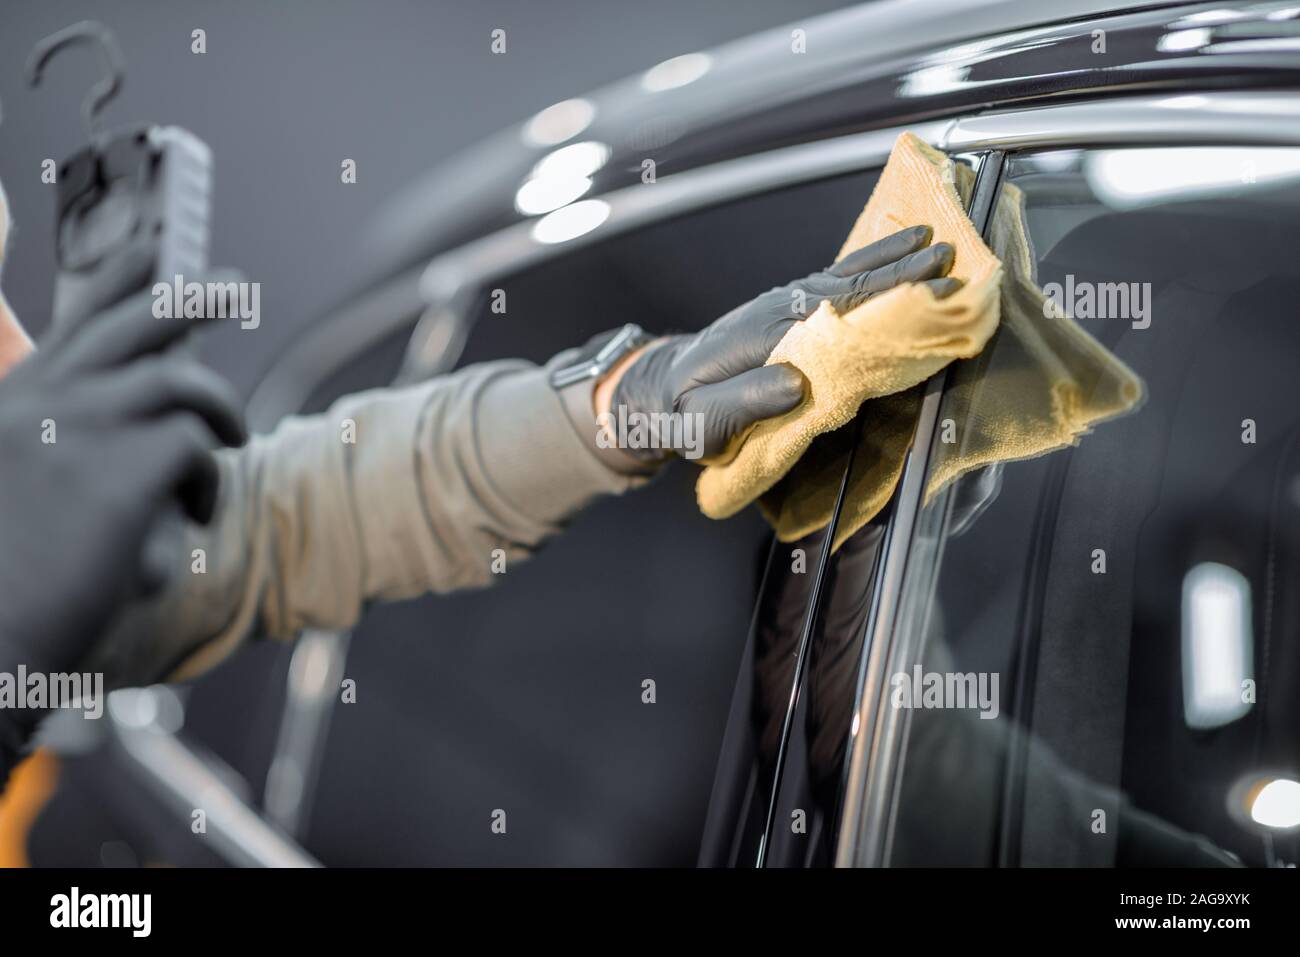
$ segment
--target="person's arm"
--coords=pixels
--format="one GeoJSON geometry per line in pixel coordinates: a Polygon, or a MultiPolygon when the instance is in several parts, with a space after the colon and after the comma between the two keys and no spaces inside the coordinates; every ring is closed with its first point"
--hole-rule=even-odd
{"type": "Polygon", "coordinates": [[[785,332],[823,298],[844,310],[903,281],[928,282],[941,295],[957,283],[943,278],[953,254],[944,244],[928,248],[929,230],[911,228],[858,251],[828,269],[767,292],[696,333],[662,339],[615,366],[604,379],[580,392],[552,388],[549,371],[573,363],[578,350],[560,354],[545,369],[520,361],[489,362],[410,388],[371,391],[341,399],[325,414],[287,419],[275,432],[221,458],[221,490],[216,519],[208,529],[193,529],[184,551],[186,565],[162,597],[128,612],[86,668],[104,672],[107,687],[192,676],[214,665],[252,635],[287,638],[306,628],[338,629],[353,626],[368,602],[481,586],[492,582],[494,559],[513,563],[526,558],[594,498],[639,485],[674,451],[714,457],[758,419],[787,412],[803,400],[804,377],[795,369],[763,363],[785,332]],[[596,415],[612,406],[660,423],[666,414],[699,417],[694,449],[676,450],[655,426],[650,448],[601,448],[596,415]]]}
{"type": "Polygon", "coordinates": [[[654,471],[628,457],[622,470],[611,467],[608,451],[598,451],[595,407],[575,410],[548,382],[550,369],[571,360],[572,350],[543,367],[515,360],[484,363],[414,386],[369,391],[341,398],[324,414],[286,419],[270,435],[255,437],[244,448],[221,455],[221,490],[215,519],[207,528],[191,527],[182,553],[186,565],[163,596],[128,610],[87,667],[105,671],[109,687],[194,675],[212,666],[253,635],[288,639],[304,628],[347,628],[355,623],[367,603],[490,585],[494,561],[502,555],[509,566],[528,557],[593,499],[644,483],[654,471]]]}

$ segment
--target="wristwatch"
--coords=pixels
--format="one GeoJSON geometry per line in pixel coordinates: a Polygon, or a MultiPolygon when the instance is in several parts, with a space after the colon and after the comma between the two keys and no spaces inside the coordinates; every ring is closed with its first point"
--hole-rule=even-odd
{"type": "Polygon", "coordinates": [[[550,383],[557,390],[588,380],[599,380],[616,366],[625,356],[653,340],[639,325],[628,323],[618,329],[597,335],[581,348],[575,360],[551,372],[550,383]]]}
{"type": "Polygon", "coordinates": [[[647,475],[657,470],[658,463],[644,461],[623,449],[602,446],[596,439],[602,427],[596,420],[594,405],[594,388],[623,358],[656,339],[636,324],[628,323],[620,328],[597,335],[570,355],[556,356],[547,380],[560,397],[568,417],[575,430],[600,461],[613,470],[626,475],[647,475]]]}

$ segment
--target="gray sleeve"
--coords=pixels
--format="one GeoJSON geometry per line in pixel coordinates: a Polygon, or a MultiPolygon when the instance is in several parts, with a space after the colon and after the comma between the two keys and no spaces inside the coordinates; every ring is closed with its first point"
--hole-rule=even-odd
{"type": "Polygon", "coordinates": [[[271,435],[255,437],[244,449],[221,452],[221,491],[215,518],[207,528],[187,528],[183,571],[161,596],[132,610],[116,625],[97,666],[111,686],[140,683],[149,672],[183,678],[207,670],[253,634],[288,639],[304,628],[347,628],[356,622],[367,602],[489,585],[495,557],[513,563],[526,558],[594,498],[645,483],[648,474],[618,470],[595,445],[596,420],[580,421],[547,381],[547,370],[518,360],[480,364],[412,387],[369,391],[340,399],[324,414],[286,419],[271,435]]]}

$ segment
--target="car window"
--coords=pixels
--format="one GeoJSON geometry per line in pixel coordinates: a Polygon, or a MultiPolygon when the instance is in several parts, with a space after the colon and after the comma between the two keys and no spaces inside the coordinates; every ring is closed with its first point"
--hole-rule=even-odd
{"type": "Polygon", "coordinates": [[[891,677],[891,708],[904,731],[890,801],[888,864],[1117,865],[1295,864],[1300,820],[1300,588],[1300,311],[1300,149],[1199,147],[1045,152],[1008,159],[991,242],[1006,265],[1001,329],[981,356],[950,368],[930,460],[928,494],[909,556],[897,634],[915,644],[891,677]],[[1046,451],[1071,430],[1078,427],[1074,442],[1046,451]],[[1026,345],[1033,336],[1058,345],[1043,349],[1026,345]]]}

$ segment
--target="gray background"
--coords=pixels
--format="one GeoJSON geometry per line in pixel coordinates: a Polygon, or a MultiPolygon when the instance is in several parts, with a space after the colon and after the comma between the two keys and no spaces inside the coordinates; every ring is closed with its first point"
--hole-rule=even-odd
{"type": "Polygon", "coordinates": [[[50,235],[53,188],[39,183],[40,162],[63,157],[82,143],[80,99],[99,74],[99,61],[86,50],[68,51],[53,63],[41,88],[30,91],[23,80],[27,55],[36,40],[79,19],[96,18],[113,28],[129,67],[125,91],[105,113],[106,124],[146,121],[184,125],[212,145],[217,159],[212,262],[242,269],[262,282],[263,327],[256,338],[228,329],[212,332],[204,346],[212,363],[246,391],[299,328],[336,301],[359,275],[355,257],[358,229],[389,199],[442,158],[556,101],[590,90],[667,58],[845,5],[841,0],[672,0],[668,2],[609,2],[605,0],[502,0],[426,3],[365,0],[230,2],[79,2],[6,0],[0,13],[0,171],[19,230],[5,270],[5,295],[32,331],[43,329],[48,313],[53,262],[50,235]],[[344,157],[357,159],[360,177],[355,187],[339,188],[339,164],[344,157]],[[498,26],[508,30],[509,53],[490,55],[489,33],[498,26]],[[190,53],[190,30],[205,28],[209,51],[200,57],[190,53]]]}

